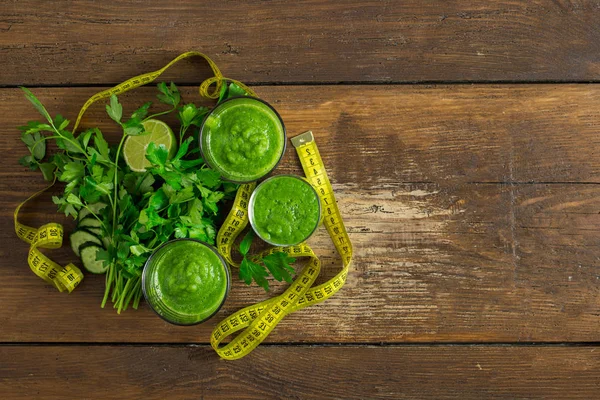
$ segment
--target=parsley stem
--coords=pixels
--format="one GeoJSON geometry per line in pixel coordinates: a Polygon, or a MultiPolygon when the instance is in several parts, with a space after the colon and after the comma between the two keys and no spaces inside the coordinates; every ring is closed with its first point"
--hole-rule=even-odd
{"type": "MultiPolygon", "coordinates": [[[[111,299],[112,302],[115,303],[121,291],[122,281],[122,277],[121,270],[119,270],[116,275],[115,283],[111,299]]],[[[115,309],[116,305],[112,307],[115,309]]]]}
{"type": "Polygon", "coordinates": [[[176,110],[176,107],[173,107],[172,109],[161,112],[154,114],[151,115],[145,118],[142,122],[144,122],[150,119],[163,115],[168,114],[176,110]]]}
{"type": "MultiPolygon", "coordinates": [[[[140,285],[137,290],[133,304],[133,308],[137,310],[138,308],[138,306],[142,296],[142,289],[141,284],[140,285]]],[[[141,282],[141,278],[140,277],[140,282],[141,282]]]]}
{"type": "Polygon", "coordinates": [[[126,295],[127,297],[128,292],[133,280],[135,280],[132,278],[128,278],[122,291],[120,294],[120,296],[116,305],[117,309],[117,313],[120,314],[122,309],[123,309],[123,305],[126,295]]]}
{"type": "Polygon", "coordinates": [[[115,268],[114,264],[111,264],[108,271],[106,275],[105,290],[104,296],[101,304],[101,308],[104,308],[106,303],[107,302],[110,290],[113,283],[114,277],[114,272],[115,268]]]}
{"type": "MultiPolygon", "coordinates": [[[[108,196],[112,207],[112,226],[111,243],[116,243],[115,236],[117,208],[118,184],[117,186],[118,178],[118,165],[120,153],[127,135],[123,134],[117,150],[114,163],[115,169],[113,185],[114,185],[114,197],[108,196]]],[[[120,290],[121,276],[120,270],[115,278],[115,271],[116,267],[114,259],[109,268],[109,276],[107,279],[104,298],[103,297],[102,307],[104,307],[113,282],[114,282],[111,299],[114,304],[120,290]]]]}
{"type": "Polygon", "coordinates": [[[186,126],[182,125],[180,129],[179,141],[179,145],[180,147],[183,141],[183,138],[186,132],[190,125],[186,126]]]}
{"type": "Polygon", "coordinates": [[[112,229],[113,243],[114,241],[114,237],[116,226],[116,218],[117,214],[116,213],[118,194],[118,165],[120,153],[127,135],[123,134],[115,156],[115,164],[114,187],[114,201],[112,202],[113,220],[112,229]]]}
{"type": "Polygon", "coordinates": [[[141,284],[141,278],[139,277],[133,277],[135,278],[130,278],[130,281],[134,281],[135,283],[133,287],[129,292],[125,298],[123,305],[123,311],[126,310],[129,304],[139,288],[141,284]]]}

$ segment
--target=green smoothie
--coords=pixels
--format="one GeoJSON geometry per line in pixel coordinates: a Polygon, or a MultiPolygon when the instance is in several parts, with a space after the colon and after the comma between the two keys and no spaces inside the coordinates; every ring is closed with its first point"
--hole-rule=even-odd
{"type": "Polygon", "coordinates": [[[259,237],[270,244],[284,246],[297,244],[305,240],[315,231],[320,219],[320,201],[315,190],[308,182],[301,178],[290,175],[280,175],[267,179],[256,188],[251,197],[249,214],[251,225],[259,237]]]}
{"type": "Polygon", "coordinates": [[[285,130],[282,121],[272,107],[258,99],[250,97],[232,98],[224,102],[215,108],[206,118],[201,130],[201,149],[206,162],[212,168],[218,171],[222,177],[228,180],[241,183],[254,181],[269,173],[278,163],[285,149],[285,130]]]}
{"type": "Polygon", "coordinates": [[[186,325],[201,322],[207,319],[217,311],[223,303],[228,290],[229,282],[228,272],[222,260],[211,247],[195,240],[175,240],[161,247],[152,255],[144,269],[144,293],[149,303],[156,312],[170,322],[186,325]]]}

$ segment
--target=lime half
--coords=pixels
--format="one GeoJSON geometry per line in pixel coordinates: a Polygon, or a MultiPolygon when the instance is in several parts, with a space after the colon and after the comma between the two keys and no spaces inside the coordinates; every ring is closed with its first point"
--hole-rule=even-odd
{"type": "Polygon", "coordinates": [[[123,155],[126,163],[132,171],[143,172],[152,164],[145,158],[147,146],[153,142],[156,146],[164,145],[169,152],[169,158],[174,156],[177,148],[176,139],[170,127],[165,123],[159,120],[151,119],[142,123],[146,132],[141,135],[135,136],[129,136],[125,141],[123,149],[123,155]]]}

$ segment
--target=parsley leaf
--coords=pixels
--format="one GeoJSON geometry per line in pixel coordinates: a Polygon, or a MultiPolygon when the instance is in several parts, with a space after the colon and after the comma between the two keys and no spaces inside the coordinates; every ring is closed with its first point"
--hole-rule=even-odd
{"type": "Polygon", "coordinates": [[[210,189],[214,189],[221,184],[221,180],[220,175],[217,171],[208,168],[204,168],[196,171],[196,175],[200,184],[210,189]]]}
{"type": "Polygon", "coordinates": [[[253,231],[251,228],[244,237],[240,244],[240,252],[244,257],[248,254],[251,244],[255,236],[253,231]]]}
{"type": "Polygon", "coordinates": [[[54,178],[54,172],[56,169],[56,165],[52,163],[41,163],[40,162],[39,167],[42,172],[43,176],[46,181],[52,181],[54,178]]]}
{"type": "Polygon", "coordinates": [[[209,110],[207,107],[196,107],[193,103],[189,103],[182,107],[178,114],[178,117],[182,125],[183,126],[188,127],[192,125],[200,127],[205,116],[209,110]]]}
{"type": "Polygon", "coordinates": [[[98,153],[107,161],[110,159],[109,154],[109,149],[108,144],[104,138],[100,130],[96,128],[94,130],[95,134],[94,139],[94,143],[97,149],[97,153],[98,153]]]}
{"type": "Polygon", "coordinates": [[[146,117],[149,111],[149,109],[152,104],[152,102],[147,102],[144,104],[134,112],[131,116],[132,119],[136,119],[141,120],[146,117]]]}
{"type": "Polygon", "coordinates": [[[228,84],[224,83],[221,87],[219,98],[217,104],[219,104],[224,101],[230,98],[244,96],[248,96],[245,90],[236,84],[232,83],[228,84]]]}
{"type": "Polygon", "coordinates": [[[162,82],[157,85],[160,93],[157,96],[160,102],[175,107],[179,104],[181,98],[179,90],[172,81],[169,87],[165,82],[162,82]]]}
{"type": "Polygon", "coordinates": [[[45,137],[38,131],[32,133],[22,132],[21,139],[24,142],[34,158],[37,160],[41,160],[45,156],[46,148],[45,137]]]}
{"type": "Polygon", "coordinates": [[[106,105],[106,109],[107,113],[112,120],[120,124],[121,119],[123,110],[122,111],[122,106],[118,101],[116,94],[112,94],[110,98],[110,104],[106,105]]]}
{"type": "Polygon", "coordinates": [[[259,264],[255,263],[251,261],[245,257],[242,261],[239,271],[239,276],[247,285],[251,284],[253,280],[266,291],[270,290],[269,289],[269,282],[265,279],[268,275],[268,273],[265,268],[265,267],[259,264]]]}
{"type": "Polygon", "coordinates": [[[78,161],[71,161],[66,164],[62,169],[62,173],[58,179],[63,182],[68,182],[75,181],[83,177],[85,173],[85,168],[82,162],[78,161]]]}
{"type": "Polygon", "coordinates": [[[287,254],[283,252],[275,252],[275,253],[265,256],[262,260],[264,264],[271,273],[276,280],[281,281],[282,279],[289,283],[293,282],[292,274],[296,271],[289,265],[297,260],[291,257],[287,254]]]}
{"type": "Polygon", "coordinates": [[[163,170],[167,161],[168,155],[168,151],[165,145],[161,143],[158,147],[153,141],[147,147],[146,157],[152,164],[157,165],[163,170]]]}
{"type": "Polygon", "coordinates": [[[33,94],[30,90],[24,87],[20,87],[25,93],[26,98],[31,102],[36,110],[47,119],[49,123],[53,124],[53,121],[48,112],[42,104],[33,94]]]}
{"type": "Polygon", "coordinates": [[[250,285],[253,280],[267,291],[269,290],[269,285],[265,277],[269,275],[268,270],[274,278],[279,281],[284,280],[289,283],[293,282],[292,276],[295,272],[291,264],[297,260],[289,256],[287,253],[279,251],[263,257],[249,255],[251,244],[255,237],[254,231],[249,230],[240,243],[239,250],[243,257],[239,272],[239,276],[246,284],[250,285]]]}

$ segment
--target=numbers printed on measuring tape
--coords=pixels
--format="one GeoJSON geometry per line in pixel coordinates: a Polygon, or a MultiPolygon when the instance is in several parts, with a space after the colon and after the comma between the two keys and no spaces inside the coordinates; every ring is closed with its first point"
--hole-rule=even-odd
{"type": "Polygon", "coordinates": [[[27,259],[30,269],[39,277],[48,283],[52,285],[61,292],[65,291],[72,292],[83,279],[83,274],[75,265],[69,264],[63,267],[54,262],[39,250],[40,248],[51,249],[56,249],[61,247],[63,239],[63,229],[61,225],[56,223],[48,223],[36,229],[25,225],[19,222],[18,217],[19,212],[22,206],[48,189],[53,186],[55,181],[49,186],[34,194],[16,207],[14,215],[15,232],[19,238],[30,245],[27,259]]]}
{"type": "MultiPolygon", "coordinates": [[[[326,300],[333,295],[344,285],[352,258],[352,246],[347,233],[328,178],[311,131],[292,138],[292,142],[297,151],[307,179],[316,190],[323,205],[324,223],[335,247],[342,258],[343,268],[334,278],[320,285],[312,287],[320,271],[321,263],[310,247],[305,244],[280,248],[271,248],[260,254],[264,256],[279,251],[298,257],[310,257],[309,261],[284,293],[276,297],[246,308],[239,311],[217,325],[211,336],[211,345],[223,359],[237,359],[245,356],[258,346],[284,317],[290,313],[326,300]],[[227,345],[220,347],[221,340],[243,329],[245,330],[230,341],[227,345]]],[[[240,266],[232,261],[231,253],[234,241],[248,223],[247,212],[248,199],[254,188],[254,184],[241,186],[237,194],[232,209],[217,235],[218,251],[233,266],[240,266]]]]}
{"type": "Polygon", "coordinates": [[[241,185],[237,193],[231,210],[227,216],[221,228],[218,232],[216,241],[217,245],[217,250],[230,265],[239,267],[239,263],[235,262],[231,255],[231,250],[235,240],[239,234],[248,224],[247,211],[248,201],[252,192],[257,184],[254,183],[241,185]]]}

